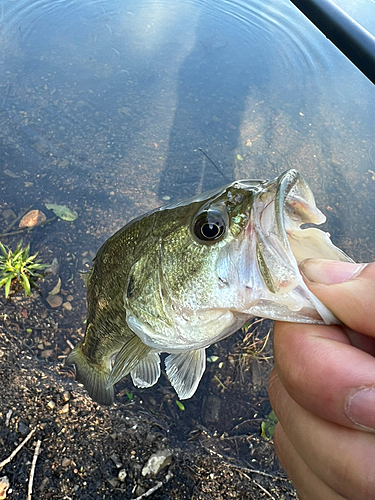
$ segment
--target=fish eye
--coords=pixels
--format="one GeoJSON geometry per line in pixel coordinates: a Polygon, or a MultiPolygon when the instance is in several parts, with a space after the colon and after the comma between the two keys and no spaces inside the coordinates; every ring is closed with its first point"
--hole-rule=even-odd
{"type": "Polygon", "coordinates": [[[194,221],[193,226],[193,230],[196,237],[200,240],[206,242],[219,240],[224,234],[225,230],[225,222],[222,213],[218,210],[208,210],[199,214],[194,221]]]}

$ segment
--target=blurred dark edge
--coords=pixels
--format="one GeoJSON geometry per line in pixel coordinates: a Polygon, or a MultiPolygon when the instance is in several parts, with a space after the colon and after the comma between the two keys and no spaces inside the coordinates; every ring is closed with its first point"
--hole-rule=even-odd
{"type": "Polygon", "coordinates": [[[356,67],[375,85],[375,37],[365,29],[339,7],[330,0],[290,0],[356,67]]]}

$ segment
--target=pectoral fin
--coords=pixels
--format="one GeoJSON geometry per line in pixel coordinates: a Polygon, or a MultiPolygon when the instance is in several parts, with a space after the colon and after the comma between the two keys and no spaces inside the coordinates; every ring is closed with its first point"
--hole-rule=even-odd
{"type": "Polygon", "coordinates": [[[193,396],[198,386],[206,367],[206,363],[205,348],[201,349],[177,354],[171,354],[165,359],[166,373],[171,383],[178,395],[179,399],[187,399],[193,396]]]}
{"type": "Polygon", "coordinates": [[[160,357],[158,353],[154,351],[151,351],[143,358],[131,372],[131,375],[134,385],[141,388],[151,387],[158,381],[161,372],[160,367],[160,357]]]}
{"type": "Polygon", "coordinates": [[[146,346],[135,334],[125,343],[117,355],[111,372],[108,380],[107,387],[108,388],[112,386],[127,375],[148,355],[152,348],[146,346]]]}

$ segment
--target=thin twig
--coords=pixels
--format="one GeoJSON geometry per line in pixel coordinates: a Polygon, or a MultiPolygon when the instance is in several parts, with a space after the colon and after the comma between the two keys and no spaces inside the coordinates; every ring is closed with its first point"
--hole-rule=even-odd
{"type": "Polygon", "coordinates": [[[3,232],[2,235],[4,235],[9,232],[16,223],[33,207],[29,207],[29,208],[21,212],[10,224],[3,232]]]}
{"type": "Polygon", "coordinates": [[[235,465],[229,464],[227,464],[231,467],[237,469],[242,473],[245,473],[242,471],[246,471],[248,473],[252,473],[261,475],[272,478],[272,479],[276,479],[280,480],[289,481],[287,478],[284,478],[280,476],[276,476],[272,474],[261,471],[260,470],[252,469],[247,468],[235,465]]]}
{"type": "MultiPolygon", "coordinates": [[[[222,459],[226,458],[221,454],[211,449],[206,447],[202,444],[203,448],[210,453],[215,455],[222,459]]],[[[229,465],[231,464],[226,464],[229,465]]]]}
{"type": "Polygon", "coordinates": [[[202,444],[203,448],[207,451],[217,456],[223,460],[226,460],[222,463],[229,467],[237,469],[241,473],[245,475],[244,472],[257,474],[272,478],[272,479],[276,480],[289,481],[289,479],[278,476],[264,472],[259,470],[246,468],[241,466],[229,463],[227,460],[230,460],[230,457],[224,456],[221,454],[211,449],[206,447],[202,444]]]}
{"type": "MultiPolygon", "coordinates": [[[[163,482],[161,481],[141,495],[134,499],[135,500],[141,500],[151,495],[157,490],[163,486],[163,482]]],[[[164,483],[167,483],[172,476],[172,474],[170,473],[168,473],[165,478],[164,483]]]]}
{"type": "Polygon", "coordinates": [[[36,464],[40,449],[41,444],[41,440],[38,440],[35,449],[31,467],[29,478],[28,491],[27,500],[31,500],[33,487],[33,483],[35,471],[36,464]]]}
{"type": "Polygon", "coordinates": [[[252,480],[251,479],[251,478],[242,472],[241,474],[248,479],[251,483],[252,484],[254,484],[269,497],[273,500],[276,500],[275,497],[272,496],[271,493],[258,483],[256,481],[252,480]]]}
{"type": "Polygon", "coordinates": [[[34,430],[31,430],[27,437],[23,440],[11,454],[10,456],[1,462],[0,463],[0,470],[14,458],[14,457],[21,449],[30,439],[34,433],[36,429],[32,429],[34,430]]]}
{"type": "Polygon", "coordinates": [[[29,232],[34,229],[34,228],[39,227],[45,224],[53,221],[57,219],[57,216],[51,218],[41,222],[31,227],[27,227],[21,228],[15,231],[11,232],[4,232],[0,234],[0,237],[5,237],[12,236],[18,234],[29,232]]]}
{"type": "Polygon", "coordinates": [[[221,170],[211,159],[203,150],[202,148],[198,147],[198,149],[209,161],[223,177],[227,182],[230,182],[230,180],[221,170]]]}
{"type": "Polygon", "coordinates": [[[72,343],[69,339],[66,339],[66,341],[68,345],[72,350],[74,349],[74,345],[72,343]]]}

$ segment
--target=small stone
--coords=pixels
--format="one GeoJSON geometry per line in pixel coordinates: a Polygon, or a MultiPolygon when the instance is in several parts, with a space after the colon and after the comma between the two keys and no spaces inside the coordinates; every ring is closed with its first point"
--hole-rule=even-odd
{"type": "Polygon", "coordinates": [[[141,497],[146,491],[141,485],[137,485],[136,489],[135,490],[135,495],[137,495],[137,497],[141,497]]]}
{"type": "Polygon", "coordinates": [[[18,432],[23,435],[29,434],[30,430],[29,426],[24,423],[25,422],[19,421],[18,426],[18,432]]]}
{"type": "Polygon", "coordinates": [[[64,391],[62,395],[62,399],[66,402],[68,402],[70,399],[70,392],[68,391],[64,391]]]}
{"type": "Polygon", "coordinates": [[[51,265],[47,268],[46,267],[45,273],[48,274],[50,273],[54,275],[57,275],[59,270],[59,264],[57,259],[56,256],[53,260],[51,265]]]}
{"type": "Polygon", "coordinates": [[[59,162],[58,165],[59,168],[66,168],[69,164],[68,160],[63,160],[59,162]]]}
{"type": "Polygon", "coordinates": [[[38,141],[33,145],[35,149],[36,149],[38,153],[42,154],[46,154],[48,152],[48,148],[42,141],[38,141]]]}
{"type": "Polygon", "coordinates": [[[167,201],[171,200],[171,197],[167,195],[166,195],[162,197],[162,200],[167,201]]]}
{"type": "Polygon", "coordinates": [[[55,308],[60,307],[63,302],[63,298],[59,295],[48,295],[48,297],[46,299],[47,303],[51,306],[49,307],[55,308]]]}
{"type": "Polygon", "coordinates": [[[11,417],[13,413],[13,411],[11,408],[6,414],[5,427],[8,427],[9,426],[11,417]]]}
{"type": "Polygon", "coordinates": [[[59,412],[61,414],[65,414],[69,413],[69,403],[66,403],[61,409],[59,412]]]}
{"type": "Polygon", "coordinates": [[[51,349],[47,349],[47,350],[42,351],[40,355],[42,359],[48,359],[52,357],[54,353],[55,352],[51,349]]]}
{"type": "Polygon", "coordinates": [[[51,400],[51,402],[50,400],[47,404],[47,407],[51,410],[53,410],[55,408],[56,404],[55,402],[51,400]]]}
{"type": "Polygon", "coordinates": [[[73,310],[72,309],[72,306],[70,302],[66,301],[68,302],[64,302],[62,305],[62,307],[69,311],[73,310]]]}
{"type": "Polygon", "coordinates": [[[169,450],[161,450],[150,456],[147,463],[142,470],[142,475],[145,476],[152,475],[156,476],[160,470],[164,468],[171,463],[172,459],[172,452],[169,450]]]}
{"type": "Polygon", "coordinates": [[[13,221],[16,217],[16,216],[15,212],[11,209],[7,209],[2,212],[2,216],[5,221],[9,223],[13,221]]]}
{"type": "Polygon", "coordinates": [[[20,221],[19,226],[21,228],[28,227],[32,227],[36,226],[40,224],[46,220],[46,217],[44,213],[39,210],[32,210],[23,216],[20,221]]]}
{"type": "Polygon", "coordinates": [[[117,478],[109,478],[108,481],[113,488],[116,488],[118,486],[118,482],[117,478]]]}
{"type": "Polygon", "coordinates": [[[120,469],[122,467],[122,463],[119,457],[116,453],[113,453],[110,457],[111,459],[114,463],[116,467],[120,469]]]}
{"type": "Polygon", "coordinates": [[[127,476],[127,473],[125,469],[121,469],[118,474],[118,479],[120,482],[124,482],[127,476]]]}
{"type": "Polygon", "coordinates": [[[64,457],[62,460],[62,464],[61,462],[62,467],[68,467],[72,464],[72,460],[68,458],[64,457]]]}
{"type": "Polygon", "coordinates": [[[4,500],[6,497],[6,493],[9,488],[10,484],[9,480],[7,476],[2,476],[4,477],[0,477],[0,500],[4,500]]]}
{"type": "Polygon", "coordinates": [[[201,414],[203,419],[205,423],[212,422],[218,422],[219,420],[221,404],[221,398],[215,395],[211,395],[203,397],[201,414]]]}
{"type": "Polygon", "coordinates": [[[41,481],[41,483],[39,487],[39,491],[42,492],[47,488],[49,482],[49,478],[47,477],[46,477],[41,481]]]}
{"type": "Polygon", "coordinates": [[[66,300],[70,302],[74,300],[74,296],[72,295],[68,295],[66,298],[66,300]]]}

